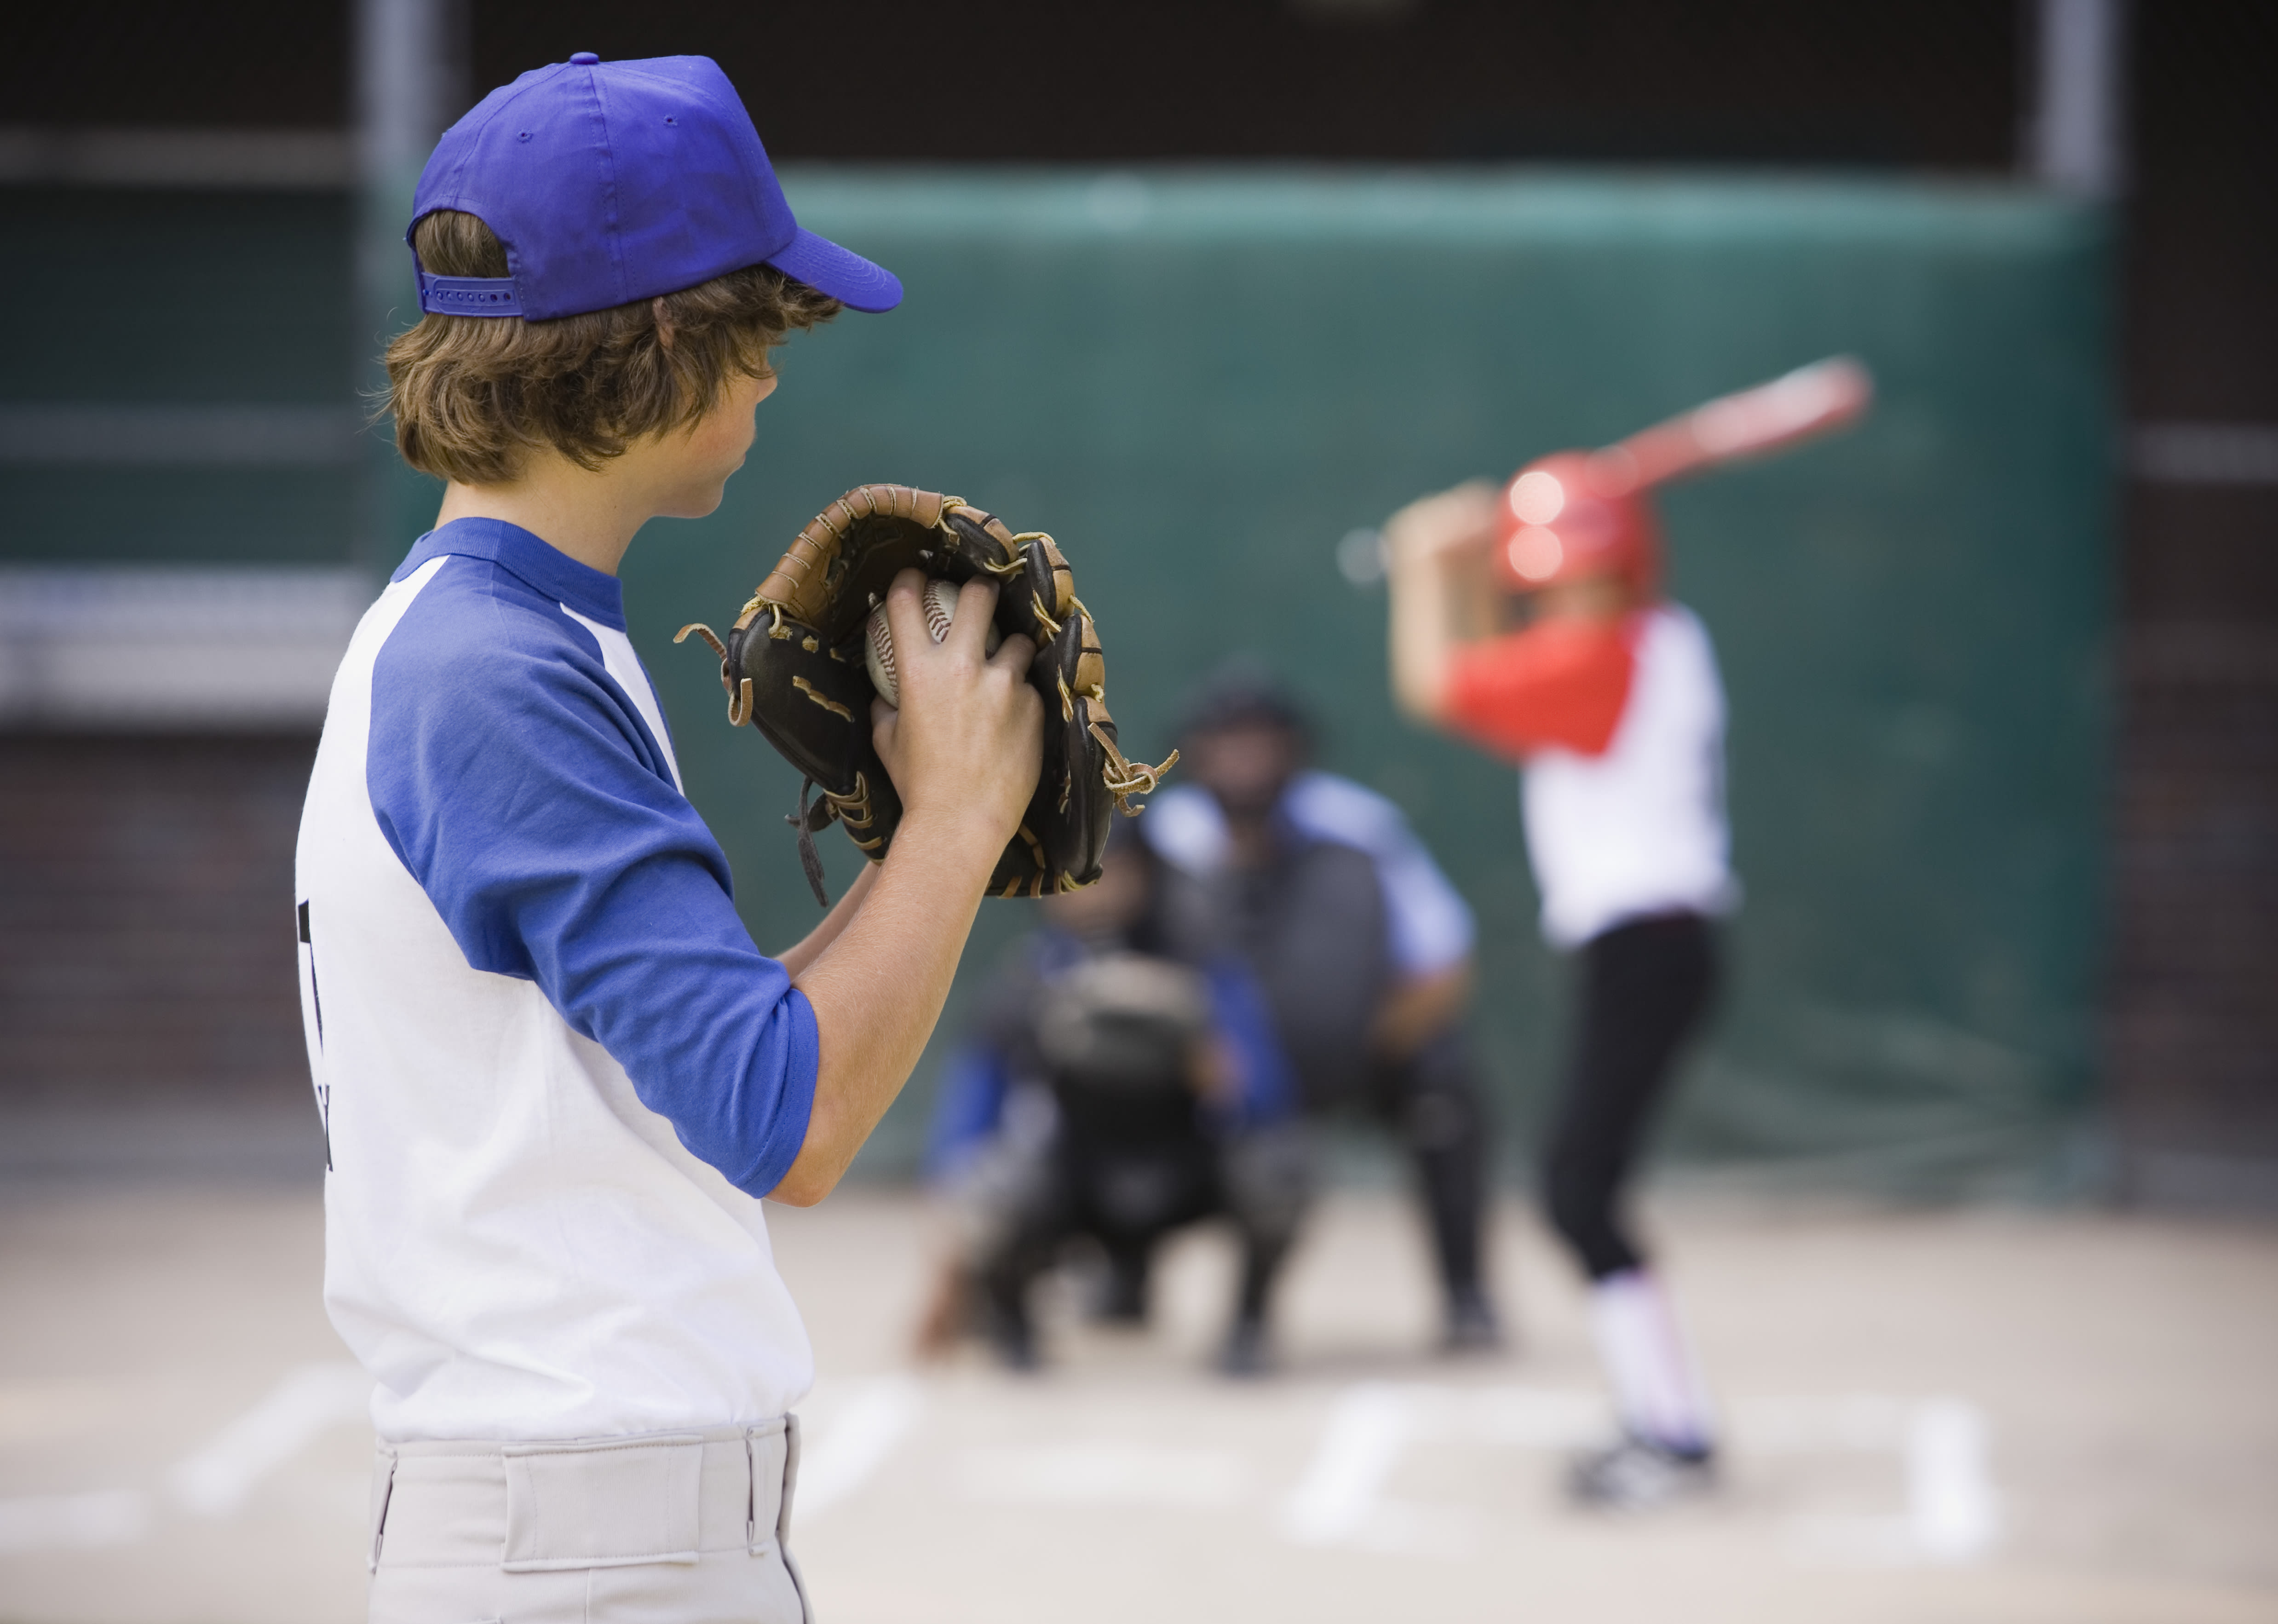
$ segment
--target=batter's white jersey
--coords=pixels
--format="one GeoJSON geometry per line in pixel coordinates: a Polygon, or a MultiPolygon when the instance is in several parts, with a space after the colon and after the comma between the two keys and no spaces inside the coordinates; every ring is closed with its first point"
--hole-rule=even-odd
{"type": "Polygon", "coordinates": [[[1724,777],[1724,699],[1712,644],[1698,617],[1680,605],[1663,602],[1639,616],[1630,690],[1610,744],[1597,755],[1549,745],[1529,753],[1522,772],[1521,803],[1529,856],[1541,897],[1543,933],[1555,946],[1573,947],[1627,920],[1680,910],[1720,916],[1737,906],[1739,892],[1730,865],[1724,777]]]}

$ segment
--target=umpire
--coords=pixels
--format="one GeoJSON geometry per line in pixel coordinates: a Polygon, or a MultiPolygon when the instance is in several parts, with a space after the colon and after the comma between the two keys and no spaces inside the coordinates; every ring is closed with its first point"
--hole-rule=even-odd
{"type": "Polygon", "coordinates": [[[1488,1124],[1462,1017],[1470,993],[1474,926],[1471,912],[1392,802],[1353,781],[1310,768],[1311,730],[1298,701],[1258,663],[1236,659],[1211,677],[1194,698],[1180,740],[1189,783],[1155,797],[1139,827],[1175,873],[1171,915],[1183,929],[1230,943],[1250,961],[1266,999],[1308,1113],[1317,1116],[1358,1104],[1395,1130],[1412,1155],[1446,1300],[1443,1345],[1453,1352],[1499,1346],[1500,1324],[1482,1280],[1482,1230],[1487,1192],[1488,1124]]]}

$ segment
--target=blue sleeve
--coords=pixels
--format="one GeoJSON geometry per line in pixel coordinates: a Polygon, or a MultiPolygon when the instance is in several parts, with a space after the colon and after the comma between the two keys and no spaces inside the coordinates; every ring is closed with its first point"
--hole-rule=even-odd
{"type": "Polygon", "coordinates": [[[1395,835],[1373,853],[1387,907],[1393,957],[1401,972],[1411,977],[1438,973],[1461,961],[1472,949],[1476,931],[1471,909],[1403,819],[1395,835]]]}
{"type": "Polygon", "coordinates": [[[568,629],[552,639],[531,614],[483,603],[484,624],[470,628],[464,606],[422,617],[423,601],[391,636],[376,665],[366,778],[381,830],[475,969],[535,981],[573,1030],[600,1045],[626,1069],[642,1102],[669,1120],[683,1145],[750,1195],[764,1195],[780,1183],[805,1141],[819,1061],[814,1014],[779,963],[760,953],[733,908],[727,861],[699,816],[663,771],[661,754],[623,693],[568,629]]]}
{"type": "Polygon", "coordinates": [[[1240,1071],[1237,1107],[1222,1118],[1236,1129],[1259,1126],[1285,1119],[1296,1110],[1297,1098],[1292,1070],[1278,1037],[1265,994],[1242,962],[1230,956],[1213,961],[1205,970],[1216,1032],[1231,1051],[1240,1071]]]}
{"type": "Polygon", "coordinates": [[[1473,948],[1476,927],[1472,912],[1395,802],[1354,782],[1323,771],[1302,776],[1285,799],[1285,812],[1296,826],[1314,838],[1349,845],[1367,854],[1375,867],[1386,905],[1391,955],[1403,977],[1435,974],[1462,961],[1473,948]]]}
{"type": "Polygon", "coordinates": [[[939,1184],[962,1170],[981,1146],[998,1135],[1009,1081],[1001,1056],[989,1046],[970,1044],[956,1052],[945,1066],[929,1132],[923,1168],[927,1179],[939,1184]]]}

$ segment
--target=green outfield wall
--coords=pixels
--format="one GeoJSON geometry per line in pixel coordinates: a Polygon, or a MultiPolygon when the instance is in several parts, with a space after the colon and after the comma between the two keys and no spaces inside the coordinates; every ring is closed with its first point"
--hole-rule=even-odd
{"type": "MultiPolygon", "coordinates": [[[[1882,391],[1873,420],[1850,435],[1669,491],[1672,586],[1715,634],[1731,696],[1731,799],[1746,906],[1732,926],[1730,996],[1665,1136],[1672,1150],[1911,1191],[2057,1190],[2083,1175],[2096,1076],[2112,553],[2110,249],[2097,211],[2010,188],[1922,182],[1561,177],[1491,172],[802,172],[787,178],[803,221],[899,272],[908,302],[794,341],[747,465],[713,519],[654,525],[626,565],[631,627],[669,710],[690,789],[734,858],[742,907],[763,945],[792,938],[814,916],[782,819],[799,785],[755,735],[727,729],[707,657],[668,640],[684,620],[727,621],[800,524],[845,486],[881,479],[949,490],[1060,539],[1105,634],[1111,699],[1129,745],[1158,755],[1194,678],[1232,650],[1261,654],[1301,689],[1320,721],[1323,761],[1404,805],[1481,915],[1479,1035],[1515,1154],[1527,1143],[1558,1066],[1566,972],[1537,940],[1510,770],[1397,720],[1384,684],[1384,598],[1337,570],[1336,542],[1421,491],[1622,433],[1709,396],[1839,350],[1864,359],[1882,391]]],[[[4,466],[9,556],[353,557],[353,466],[140,469],[90,507],[71,496],[72,471],[4,466]]],[[[87,393],[271,394],[343,404],[355,366],[340,201],[256,199],[304,269],[310,318],[287,339],[232,305],[234,262],[218,244],[107,284],[174,301],[159,350],[95,369],[87,393]]],[[[906,1162],[919,1131],[939,1041],[873,1157],[906,1162]]],[[[1030,915],[1028,904],[990,903],[959,997],[1030,915]]],[[[50,388],[15,360],[0,387],[19,402],[50,388]]],[[[826,837],[835,884],[852,875],[852,851],[826,837]]]]}

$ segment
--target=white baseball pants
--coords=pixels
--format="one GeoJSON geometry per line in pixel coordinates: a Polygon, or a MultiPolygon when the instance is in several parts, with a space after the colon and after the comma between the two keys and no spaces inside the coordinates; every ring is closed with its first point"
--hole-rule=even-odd
{"type": "Polygon", "coordinates": [[[677,1624],[814,1624],[785,1545],[799,1452],[795,1416],[757,1424],[623,1437],[524,1444],[478,1441],[382,1446],[376,1462],[371,1518],[370,1624],[596,1624],[669,1620],[677,1624]]]}

